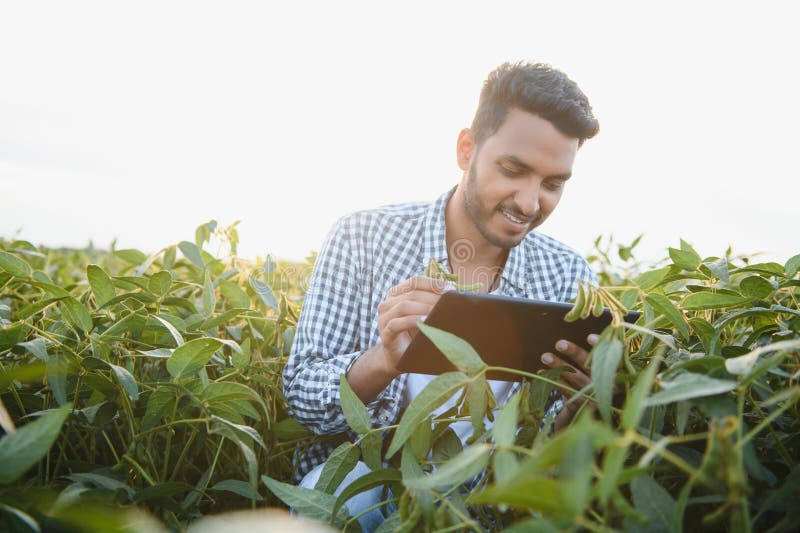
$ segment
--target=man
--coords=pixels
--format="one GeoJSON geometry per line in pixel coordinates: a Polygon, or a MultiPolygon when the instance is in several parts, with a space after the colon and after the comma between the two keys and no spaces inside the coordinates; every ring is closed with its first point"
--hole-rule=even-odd
{"type": "MultiPolygon", "coordinates": [[[[460,132],[457,143],[457,162],[463,173],[460,184],[431,204],[404,204],[359,212],[342,218],[331,231],[319,255],[299,321],[291,356],[284,372],[284,388],[291,416],[320,436],[347,431],[339,396],[339,374],[345,374],[354,391],[365,402],[376,427],[396,423],[402,410],[433,377],[399,373],[395,365],[448,284],[421,276],[430,258],[457,275],[459,284],[480,284],[483,292],[564,302],[574,298],[579,281],[596,279],[585,260],[570,248],[533,229],[543,223],[559,203],[579,146],[599,131],[586,96],[562,73],[543,64],[503,64],[490,74],[482,90],[479,105],[471,127],[460,132]]],[[[299,477],[322,464],[330,451],[322,443],[299,459],[299,477]]],[[[587,354],[569,341],[559,341],[556,348],[582,364],[587,354]]],[[[518,385],[493,381],[492,387],[499,402],[509,397],[518,385]]],[[[590,379],[579,372],[564,374],[565,384],[579,390],[590,379]]],[[[567,424],[573,413],[566,408],[559,412],[556,425],[567,424]]],[[[541,360],[553,367],[563,364],[554,354],[543,354],[541,360]]]]}

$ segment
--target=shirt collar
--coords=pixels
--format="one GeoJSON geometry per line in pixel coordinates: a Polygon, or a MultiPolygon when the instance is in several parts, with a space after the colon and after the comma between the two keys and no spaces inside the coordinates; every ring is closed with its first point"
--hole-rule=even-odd
{"type": "Polygon", "coordinates": [[[432,258],[441,264],[446,268],[448,256],[446,240],[445,219],[445,209],[447,202],[455,190],[455,186],[438,198],[431,204],[425,216],[423,231],[422,256],[420,259],[423,264],[423,268],[427,266],[427,261],[432,258]]]}
{"type": "MultiPolygon", "coordinates": [[[[445,216],[445,209],[448,201],[455,190],[455,186],[437,198],[430,206],[424,218],[423,238],[420,261],[424,269],[427,265],[427,261],[433,258],[447,270],[448,253],[446,239],[445,216]]],[[[501,278],[516,289],[524,294],[531,271],[533,258],[529,254],[526,242],[535,241],[536,235],[532,231],[521,243],[510,250],[501,278]]]]}

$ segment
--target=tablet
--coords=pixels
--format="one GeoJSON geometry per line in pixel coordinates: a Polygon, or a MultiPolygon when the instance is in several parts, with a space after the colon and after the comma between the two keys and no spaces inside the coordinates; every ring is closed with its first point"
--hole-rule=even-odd
{"type": "MultiPolygon", "coordinates": [[[[592,316],[572,322],[565,322],[564,317],[574,304],[535,300],[498,295],[450,291],[444,293],[425,320],[425,324],[447,331],[469,342],[488,365],[519,369],[531,373],[547,367],[540,360],[541,353],[550,352],[565,360],[570,358],[555,351],[555,343],[561,339],[569,340],[589,350],[586,338],[591,333],[600,334],[611,321],[611,312],[606,308],[599,317],[592,316]]],[[[424,334],[419,333],[414,338],[397,365],[399,371],[436,375],[456,369],[424,334]]],[[[523,377],[505,372],[488,372],[487,378],[510,381],[520,381],[523,377]]],[[[638,319],[639,313],[631,312],[624,318],[628,323],[638,319]]]]}

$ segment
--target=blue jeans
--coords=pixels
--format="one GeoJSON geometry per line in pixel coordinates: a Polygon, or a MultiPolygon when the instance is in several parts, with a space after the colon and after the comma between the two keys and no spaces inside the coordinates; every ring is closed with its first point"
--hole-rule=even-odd
{"type": "MultiPolygon", "coordinates": [[[[347,500],[345,504],[351,516],[355,516],[370,507],[384,500],[381,496],[382,488],[379,486],[358,494],[347,500]]],[[[383,523],[384,517],[380,508],[376,508],[359,517],[358,522],[364,532],[372,532],[383,523]]],[[[365,463],[359,461],[355,466],[346,476],[333,493],[337,496],[350,484],[355,480],[371,472],[365,463]]],[[[300,487],[313,490],[324,468],[324,463],[318,465],[304,476],[299,485],[300,487]]],[[[393,502],[386,506],[389,513],[397,509],[393,502]]]]}

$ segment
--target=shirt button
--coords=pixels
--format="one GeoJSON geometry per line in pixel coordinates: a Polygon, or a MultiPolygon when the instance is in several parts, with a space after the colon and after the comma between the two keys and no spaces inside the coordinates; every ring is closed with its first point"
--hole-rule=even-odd
{"type": "Polygon", "coordinates": [[[381,415],[378,417],[379,421],[384,423],[388,421],[388,416],[384,414],[385,415],[381,415]]]}

